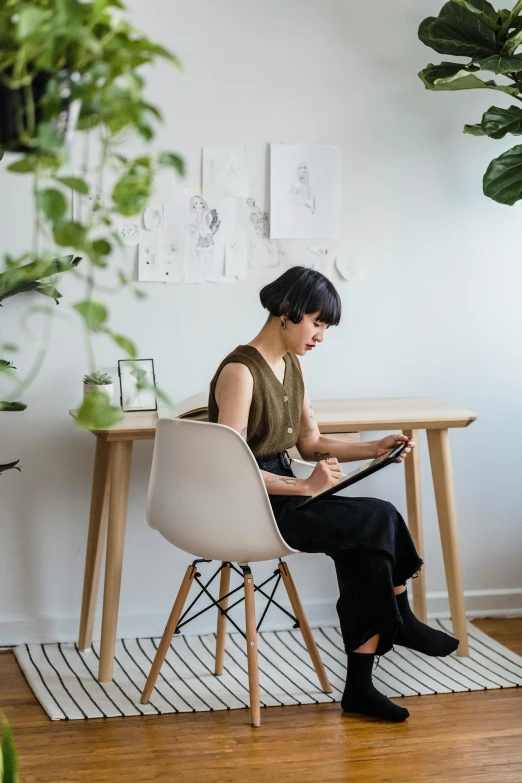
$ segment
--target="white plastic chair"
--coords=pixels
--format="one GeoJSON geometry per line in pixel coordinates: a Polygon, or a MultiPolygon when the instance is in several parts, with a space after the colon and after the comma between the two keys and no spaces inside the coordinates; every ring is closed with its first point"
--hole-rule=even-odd
{"type": "Polygon", "coordinates": [[[147,504],[147,519],[150,526],[160,532],[168,541],[197,558],[188,568],[181,585],[140,700],[143,704],[149,700],[181,616],[192,583],[198,576],[197,561],[222,560],[219,599],[215,602],[218,612],[215,675],[223,674],[231,564],[236,561],[243,571],[245,604],[248,671],[252,726],[260,726],[260,707],[256,624],[254,595],[256,589],[249,563],[280,558],[280,562],[273,578],[282,578],[294,613],[323,691],[329,693],[331,688],[313,636],[287,565],[281,558],[297,551],[288,546],[279,533],[264,483],[257,462],[243,438],[233,429],[224,425],[197,421],[161,418],[157,426],[147,504]]]}

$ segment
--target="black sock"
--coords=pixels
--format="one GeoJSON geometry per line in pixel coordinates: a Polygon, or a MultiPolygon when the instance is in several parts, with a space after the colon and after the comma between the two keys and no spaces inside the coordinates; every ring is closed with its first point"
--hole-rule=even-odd
{"type": "Polygon", "coordinates": [[[432,628],[418,620],[413,613],[408,600],[407,592],[405,591],[395,597],[403,620],[403,625],[399,627],[394,643],[412,649],[430,656],[441,657],[447,656],[457,649],[459,641],[446,633],[432,628]]]}
{"type": "Polygon", "coordinates": [[[409,716],[408,710],[395,704],[373,686],[372,679],[372,671],[375,655],[351,652],[348,655],[348,667],[346,684],[341,703],[343,711],[351,713],[360,713],[390,721],[399,722],[406,720],[409,716]]]}

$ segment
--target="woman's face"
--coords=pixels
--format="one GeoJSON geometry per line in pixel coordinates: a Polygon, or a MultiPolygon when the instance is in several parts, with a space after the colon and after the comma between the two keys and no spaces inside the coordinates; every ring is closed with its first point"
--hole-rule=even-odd
{"type": "Polygon", "coordinates": [[[323,341],[326,328],[328,328],[326,324],[317,320],[319,313],[305,314],[302,321],[298,324],[294,324],[290,319],[286,319],[286,330],[283,332],[288,349],[297,355],[302,356],[311,351],[320,343],[323,341]]]}
{"type": "Polygon", "coordinates": [[[300,180],[302,180],[306,179],[307,173],[307,168],[305,164],[301,164],[298,169],[298,175],[300,180]]]}
{"type": "Polygon", "coordinates": [[[205,204],[201,198],[194,198],[192,205],[193,210],[199,212],[200,212],[205,209],[205,204]]]}

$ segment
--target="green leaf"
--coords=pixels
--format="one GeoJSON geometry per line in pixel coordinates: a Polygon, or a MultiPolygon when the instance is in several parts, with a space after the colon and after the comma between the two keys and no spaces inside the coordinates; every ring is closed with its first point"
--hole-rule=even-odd
{"type": "Polygon", "coordinates": [[[464,127],[464,133],[476,136],[483,136],[487,135],[480,124],[468,125],[467,123],[464,127]]]}
{"type": "Polygon", "coordinates": [[[115,186],[112,192],[112,197],[120,214],[127,216],[137,214],[145,209],[149,198],[152,181],[151,174],[147,172],[138,174],[128,174],[121,178],[115,186]]]}
{"type": "MultiPolygon", "coordinates": [[[[16,753],[10,748],[4,737],[2,740],[2,745],[0,749],[0,780],[4,783],[18,783],[18,778],[16,775],[16,753]],[[3,760],[5,763],[3,770],[2,768],[3,760]]],[[[17,460],[10,463],[4,464],[0,464],[0,475],[4,472],[8,470],[14,469],[21,472],[21,468],[17,466],[20,460],[17,460]]]]}
{"type": "Polygon", "coordinates": [[[163,166],[174,168],[180,176],[185,176],[185,163],[183,159],[179,156],[173,153],[167,152],[161,152],[158,157],[158,165],[163,166]]]}
{"type": "Polygon", "coordinates": [[[475,64],[483,70],[491,71],[497,74],[506,74],[512,72],[514,73],[522,71],[522,55],[517,55],[510,57],[499,55],[495,55],[484,59],[476,61],[475,64]]]}
{"type": "Polygon", "coordinates": [[[89,187],[87,183],[83,180],[79,178],[75,177],[55,177],[55,179],[67,187],[83,195],[87,195],[89,192],[89,187]]]}
{"type": "Polygon", "coordinates": [[[88,329],[95,331],[99,331],[103,328],[108,316],[108,311],[104,304],[91,300],[85,300],[75,304],[72,307],[83,317],[88,329]]]}
{"type": "Polygon", "coordinates": [[[8,170],[19,173],[25,173],[34,171],[36,167],[36,158],[29,156],[20,159],[11,164],[7,168],[8,170]]]}
{"type": "Polygon", "coordinates": [[[123,413],[120,407],[112,405],[108,395],[101,393],[93,393],[85,396],[82,404],[76,415],[76,424],[81,428],[91,430],[103,430],[119,422],[123,417],[123,413]]]}
{"type": "Polygon", "coordinates": [[[27,407],[27,405],[19,401],[13,402],[4,401],[0,401],[0,411],[13,412],[19,412],[25,410],[27,407]]]}
{"type": "Polygon", "coordinates": [[[512,205],[522,198],[522,145],[518,145],[505,152],[491,162],[484,176],[483,183],[483,191],[485,195],[501,204],[512,205]]]}
{"type": "Polygon", "coordinates": [[[108,332],[111,337],[115,343],[127,353],[131,358],[135,359],[137,356],[137,349],[133,341],[128,338],[124,336],[115,334],[111,332],[108,332]]]}
{"type": "MultiPolygon", "coordinates": [[[[494,32],[479,19],[467,10],[449,1],[443,6],[438,17],[429,17],[421,23],[418,33],[419,39],[426,45],[440,53],[473,58],[487,57],[500,51],[501,45],[496,41],[494,32]]],[[[489,4],[477,0],[476,7],[486,8],[489,4]]]]}
{"type": "Polygon", "coordinates": [[[65,214],[67,210],[67,202],[63,194],[59,191],[55,189],[45,189],[47,190],[38,191],[36,195],[36,202],[38,206],[45,214],[48,219],[55,222],[61,219],[65,214]]]}
{"type": "Polygon", "coordinates": [[[54,227],[53,234],[56,244],[66,247],[74,247],[79,249],[84,247],[87,232],[86,227],[78,223],[70,221],[68,222],[60,223],[54,227]]]}
{"type": "Polygon", "coordinates": [[[514,35],[507,39],[505,43],[505,48],[508,54],[512,55],[515,51],[522,43],[522,28],[514,35]]]}
{"type": "Polygon", "coordinates": [[[498,90],[512,94],[518,94],[518,88],[511,86],[498,85],[492,80],[485,82],[460,64],[443,62],[439,65],[435,65],[429,64],[424,70],[419,73],[419,76],[427,88],[434,91],[451,91],[469,89],[493,89],[498,90]]]}
{"type": "Polygon", "coordinates": [[[501,28],[497,21],[498,15],[494,8],[488,3],[485,4],[487,7],[487,11],[481,10],[480,6],[484,7],[484,4],[479,2],[472,2],[469,0],[452,0],[452,2],[468,11],[479,19],[491,29],[495,31],[501,28]]]}
{"type": "Polygon", "coordinates": [[[484,113],[480,126],[483,130],[485,134],[492,138],[497,139],[503,138],[506,134],[510,133],[513,135],[522,135],[522,108],[515,106],[511,106],[507,109],[494,106],[484,113]]]}
{"type": "Polygon", "coordinates": [[[28,38],[36,33],[41,33],[41,27],[51,18],[51,12],[29,7],[20,11],[18,23],[18,35],[21,41],[28,38]]]}
{"type": "Polygon", "coordinates": [[[96,254],[100,256],[105,256],[110,254],[112,250],[112,247],[108,241],[104,239],[98,239],[93,242],[93,248],[96,254]]]}
{"type": "MultiPolygon", "coordinates": [[[[0,753],[2,760],[3,769],[0,779],[3,783],[18,783],[19,779],[18,774],[18,763],[16,747],[11,729],[7,723],[3,722],[1,738],[0,753]]],[[[0,474],[3,470],[12,469],[20,470],[20,468],[16,467],[19,460],[15,462],[0,466],[0,474]]]]}

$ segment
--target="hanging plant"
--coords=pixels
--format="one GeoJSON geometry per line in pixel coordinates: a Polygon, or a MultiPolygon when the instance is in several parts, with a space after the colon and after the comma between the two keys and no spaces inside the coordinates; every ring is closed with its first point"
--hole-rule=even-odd
{"type": "MultiPolygon", "coordinates": [[[[118,217],[136,215],[146,208],[158,170],[169,168],[182,177],[185,164],[175,152],[129,156],[125,148],[138,137],[147,144],[154,139],[156,125],[162,118],[160,110],[146,100],[142,66],[164,61],[179,67],[177,57],[142,34],[129,23],[124,4],[118,0],[5,0],[0,9],[0,155],[9,171],[31,178],[34,204],[33,248],[15,258],[6,253],[0,260],[0,306],[11,306],[11,296],[31,291],[47,296],[48,305],[33,309],[45,318],[40,330],[43,343],[27,373],[21,380],[4,362],[2,377],[12,379],[11,401],[0,402],[0,411],[25,404],[18,401],[39,370],[49,343],[52,311],[62,296],[56,287],[58,274],[72,275],[84,283],[85,295],[71,306],[85,327],[89,370],[96,370],[92,334],[105,335],[131,358],[138,356],[135,344],[113,327],[97,278],[98,270],[113,269],[115,281],[111,294],[131,285],[131,271],[113,249],[121,243],[115,229],[118,217]],[[71,164],[71,129],[76,128],[75,145],[80,145],[82,164],[78,171],[71,164]],[[22,156],[12,160],[13,151],[24,151],[22,156]]],[[[83,404],[78,419],[82,426],[96,429],[112,425],[123,415],[106,394],[92,395],[83,404]]],[[[18,349],[15,344],[2,342],[0,334],[0,357],[18,349]]],[[[168,402],[160,389],[155,392],[168,402]]],[[[142,291],[132,288],[138,298],[142,291]]]]}
{"type": "MultiPolygon", "coordinates": [[[[437,17],[428,17],[419,25],[419,40],[440,54],[466,58],[466,62],[445,61],[436,65],[430,64],[418,74],[426,88],[433,91],[448,91],[478,89],[501,92],[522,104],[522,53],[516,54],[522,42],[522,0],[516,3],[512,9],[497,10],[486,0],[451,0],[445,3],[437,17]],[[489,78],[492,73],[496,78],[489,78]]],[[[522,145],[516,145],[492,161],[483,177],[483,190],[485,195],[502,204],[512,205],[522,198],[522,145]]],[[[484,113],[480,122],[464,126],[464,132],[476,136],[486,136],[498,140],[509,134],[515,136],[522,135],[522,107],[516,104],[504,108],[494,105],[484,113]]]]}

